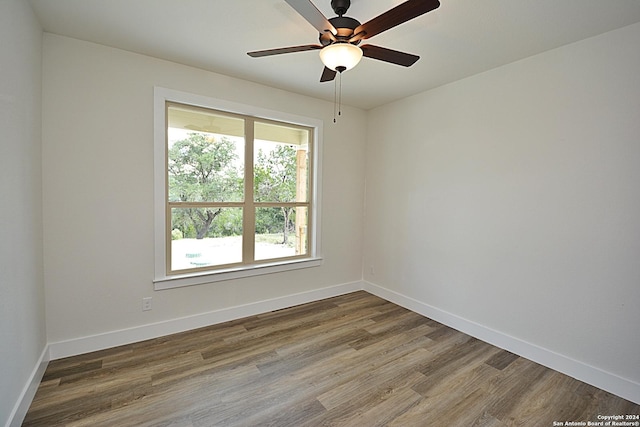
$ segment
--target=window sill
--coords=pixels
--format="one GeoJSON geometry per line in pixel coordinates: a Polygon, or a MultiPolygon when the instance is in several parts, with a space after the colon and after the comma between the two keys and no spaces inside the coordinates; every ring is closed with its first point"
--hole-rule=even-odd
{"type": "Polygon", "coordinates": [[[275,273],[320,266],[324,260],[320,257],[297,260],[237,267],[229,269],[179,275],[161,277],[157,278],[153,281],[155,290],[162,290],[222,281],[275,273]]]}

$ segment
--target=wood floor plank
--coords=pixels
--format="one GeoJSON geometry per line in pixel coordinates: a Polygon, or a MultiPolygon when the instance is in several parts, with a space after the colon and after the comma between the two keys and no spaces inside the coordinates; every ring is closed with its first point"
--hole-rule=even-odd
{"type": "Polygon", "coordinates": [[[56,379],[65,378],[77,374],[81,374],[101,369],[103,364],[101,359],[94,361],[86,362],[66,367],[55,367],[51,369],[47,369],[43,377],[42,381],[45,382],[52,379],[56,379]]]}
{"type": "Polygon", "coordinates": [[[391,421],[396,418],[418,402],[422,398],[410,388],[400,388],[398,389],[389,389],[375,395],[374,400],[375,403],[364,407],[366,410],[361,413],[362,409],[353,411],[350,417],[340,425],[351,427],[372,426],[370,427],[385,426],[391,421]]]}
{"type": "Polygon", "coordinates": [[[387,363],[352,378],[333,388],[327,392],[320,395],[317,398],[323,405],[326,409],[331,410],[346,403],[352,405],[355,401],[359,407],[373,394],[374,389],[392,387],[388,383],[392,381],[397,383],[399,378],[410,376],[414,378],[410,385],[424,378],[424,376],[412,368],[414,364],[419,363],[430,355],[427,350],[419,348],[398,358],[391,360],[387,363]]]}
{"type": "Polygon", "coordinates": [[[503,370],[505,368],[514,361],[518,359],[519,356],[504,350],[498,353],[497,353],[492,357],[485,362],[489,365],[499,370],[503,370]]]}
{"type": "Polygon", "coordinates": [[[598,414],[640,414],[640,406],[478,340],[363,291],[150,340],[50,362],[22,426],[71,427],[151,426],[155,427],[266,426],[314,427],[319,426],[421,426],[430,425],[503,427],[510,426],[551,426],[553,421],[595,421],[598,414]]]}

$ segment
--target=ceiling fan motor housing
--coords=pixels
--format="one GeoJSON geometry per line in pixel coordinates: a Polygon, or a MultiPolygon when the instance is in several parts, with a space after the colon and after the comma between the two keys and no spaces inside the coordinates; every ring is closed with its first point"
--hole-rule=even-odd
{"type": "MultiPolygon", "coordinates": [[[[322,45],[326,46],[334,42],[348,42],[357,27],[361,25],[359,21],[353,18],[344,16],[338,16],[327,20],[336,28],[337,32],[333,39],[330,33],[321,33],[319,39],[322,45]]],[[[359,44],[359,40],[351,44],[359,44]]]]}

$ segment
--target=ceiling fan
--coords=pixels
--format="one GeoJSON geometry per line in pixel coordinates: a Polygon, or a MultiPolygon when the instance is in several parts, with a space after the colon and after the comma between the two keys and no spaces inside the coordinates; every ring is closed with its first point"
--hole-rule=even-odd
{"type": "Polygon", "coordinates": [[[437,8],[441,5],[438,0],[408,0],[380,15],[362,24],[356,19],[344,16],[351,4],[351,0],[331,0],[331,5],[337,16],[329,19],[322,14],[310,0],[284,0],[320,32],[319,38],[320,44],[311,44],[248,52],[250,57],[259,57],[314,50],[321,50],[320,55],[322,61],[325,66],[320,79],[321,82],[331,81],[335,79],[337,72],[341,73],[355,66],[363,56],[374,59],[407,67],[411,66],[418,60],[419,56],[369,44],[359,45],[362,40],[368,39],[387,30],[437,8]]]}

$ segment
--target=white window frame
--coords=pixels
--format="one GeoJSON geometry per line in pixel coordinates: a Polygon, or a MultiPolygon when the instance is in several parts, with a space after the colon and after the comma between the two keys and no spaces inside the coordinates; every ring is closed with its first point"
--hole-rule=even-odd
{"type": "Polygon", "coordinates": [[[155,254],[154,289],[159,290],[228,280],[318,266],[322,264],[320,231],[321,223],[321,188],[322,134],[323,122],[320,120],[204,96],[155,86],[154,91],[154,236],[155,254]],[[167,274],[166,197],[167,192],[166,171],[166,102],[172,102],[270,120],[308,127],[313,129],[312,159],[313,167],[310,214],[313,220],[309,234],[311,244],[307,257],[294,259],[276,260],[271,262],[241,265],[230,268],[173,275],[167,274]]]}

